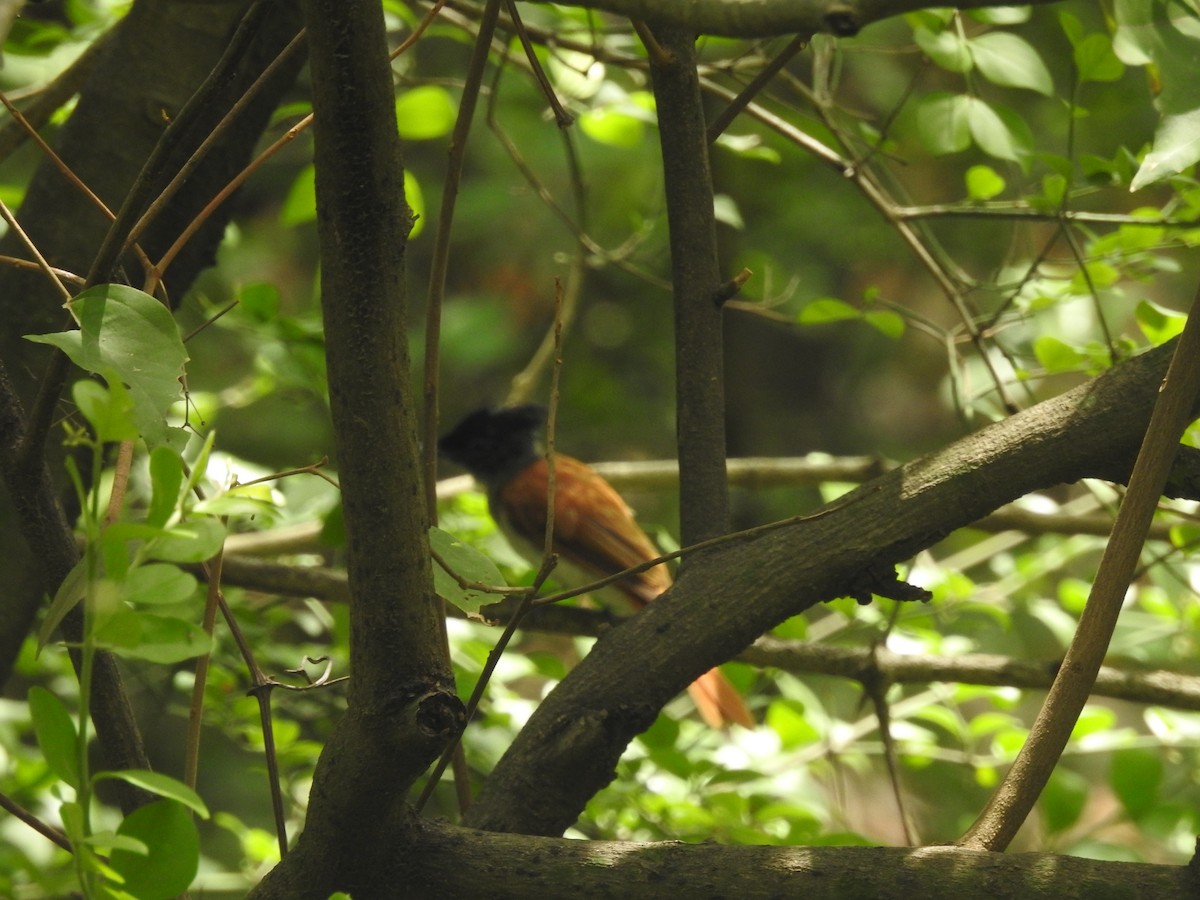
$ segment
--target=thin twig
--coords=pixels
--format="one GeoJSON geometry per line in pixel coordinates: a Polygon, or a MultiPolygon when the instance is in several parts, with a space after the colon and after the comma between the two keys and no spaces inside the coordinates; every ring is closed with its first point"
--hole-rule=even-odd
{"type": "MultiPolygon", "coordinates": [[[[126,236],[122,254],[139,238],[162,211],[238,117],[281,67],[293,57],[304,50],[305,30],[301,29],[264,69],[227,111],[191,154],[160,193],[146,208],[126,236]]],[[[202,213],[206,219],[213,208],[207,205],[202,213]]],[[[189,224],[191,234],[197,229],[198,223],[189,224]]],[[[161,273],[156,270],[152,278],[161,273]]]]}
{"type": "Polygon", "coordinates": [[[743,110],[767,85],[775,76],[798,53],[808,47],[812,34],[797,34],[779,53],[764,66],[746,86],[709,125],[707,134],[710,143],[716,141],[743,110]]]}
{"type": "Polygon", "coordinates": [[[515,0],[505,0],[506,7],[535,79],[542,91],[555,116],[555,122],[559,128],[565,128],[573,124],[574,118],[563,106],[538,60],[528,33],[520,17],[515,0]]]}
{"type": "Polygon", "coordinates": [[[44,822],[4,793],[0,792],[0,807],[66,851],[73,852],[72,844],[66,834],[44,822]]]}
{"type": "Polygon", "coordinates": [[[66,304],[71,300],[72,295],[60,279],[55,269],[53,269],[32,240],[19,223],[16,217],[4,202],[0,199],[0,215],[34,257],[38,269],[45,273],[66,304]]]}
{"type": "MultiPolygon", "coordinates": [[[[436,524],[437,443],[439,422],[438,385],[440,358],[441,317],[450,257],[450,240],[457,197],[464,166],[467,143],[502,0],[488,0],[479,24],[479,30],[468,66],[455,124],[452,132],[448,162],[432,256],[426,316],[424,376],[423,390],[424,412],[423,428],[424,444],[423,472],[425,481],[427,515],[431,524],[436,524]]],[[[460,814],[465,814],[470,802],[469,772],[461,746],[461,740],[455,740],[450,749],[454,762],[455,786],[460,814]]],[[[440,607],[439,626],[446,661],[450,659],[449,637],[445,622],[445,601],[439,596],[437,601],[440,607]]],[[[429,778],[423,797],[427,797],[444,768],[443,762],[442,768],[429,778]]]]}
{"type": "MultiPolygon", "coordinates": [[[[547,509],[547,522],[544,537],[543,559],[533,583],[522,595],[517,608],[498,640],[491,650],[466,706],[465,722],[471,721],[495,670],[523,618],[532,606],[534,598],[557,562],[553,547],[554,502],[555,498],[554,431],[561,365],[562,331],[561,325],[562,299],[561,285],[556,286],[556,349],[550,396],[546,456],[548,468],[547,509]]],[[[461,755],[461,732],[444,752],[428,778],[415,806],[417,813],[423,809],[445,770],[448,761],[461,755]]]]}

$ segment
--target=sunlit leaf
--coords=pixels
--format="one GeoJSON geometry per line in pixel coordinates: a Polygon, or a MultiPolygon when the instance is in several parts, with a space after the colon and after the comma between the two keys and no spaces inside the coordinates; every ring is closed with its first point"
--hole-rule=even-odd
{"type": "Polygon", "coordinates": [[[587,111],[579,117],[578,124],[583,133],[596,142],[624,149],[628,149],[638,146],[644,138],[645,124],[641,117],[612,107],[601,107],[587,111]]]}
{"type": "Polygon", "coordinates": [[[279,216],[280,224],[291,227],[316,220],[315,166],[309,165],[299,171],[293,180],[281,207],[279,216]]]}
{"type": "Polygon", "coordinates": [[[939,92],[932,92],[920,100],[917,115],[918,129],[922,143],[929,152],[935,155],[943,155],[962,151],[971,145],[971,127],[969,119],[970,98],[964,95],[939,92]]]}
{"type": "Polygon", "coordinates": [[[1053,81],[1049,71],[1038,52],[1024,39],[1011,33],[997,31],[983,34],[969,40],[969,50],[976,66],[985,78],[997,85],[1028,89],[1046,96],[1052,95],[1054,91],[1053,81]]]}
{"type": "Polygon", "coordinates": [[[895,340],[901,338],[905,334],[906,326],[904,318],[898,313],[891,310],[865,310],[862,315],[864,321],[889,338],[895,340]]]}
{"type": "Polygon", "coordinates": [[[207,806],[196,792],[178,780],[166,774],[143,769],[103,771],[96,774],[95,780],[111,779],[124,781],[164,798],[176,801],[191,809],[203,818],[209,818],[209,812],[207,806]]]}
{"type": "Polygon", "coordinates": [[[969,168],[965,177],[968,195],[972,200],[983,201],[989,200],[999,195],[1005,190],[1006,182],[992,167],[984,165],[976,165],[969,168]]]}
{"type": "Polygon", "coordinates": [[[1044,335],[1036,340],[1034,344],[1035,355],[1044,369],[1049,372],[1060,372],[1077,370],[1083,363],[1086,357],[1078,349],[1053,336],[1044,335]]]}
{"type": "MultiPolygon", "coordinates": [[[[465,581],[490,586],[504,586],[505,582],[502,574],[491,560],[474,548],[441,529],[431,528],[429,532],[430,543],[433,549],[456,574],[465,581]]],[[[497,594],[462,586],[435,561],[433,566],[435,589],[439,595],[468,615],[476,614],[481,606],[498,602],[503,597],[497,594]]]]}
{"type": "Polygon", "coordinates": [[[1116,81],[1124,74],[1125,66],[1113,51],[1111,38],[1106,33],[1093,33],[1088,35],[1074,47],[1074,57],[1077,74],[1080,82],[1109,82],[1116,81]]]}
{"type": "Polygon", "coordinates": [[[146,514],[146,523],[160,527],[165,526],[175,512],[180,499],[179,495],[184,476],[183,471],[183,461],[177,452],[167,447],[157,447],[151,452],[149,464],[152,490],[151,502],[146,514]]]}
{"type": "Polygon", "coordinates": [[[1195,61],[1200,50],[1200,20],[1194,7],[1188,3],[1175,4],[1142,0],[1119,0],[1113,5],[1117,27],[1112,46],[1116,56],[1127,65],[1153,65],[1161,88],[1156,98],[1156,105],[1162,116],[1151,150],[1145,157],[1130,187],[1134,190],[1179,173],[1200,159],[1200,81],[1195,76],[1195,61]]]}
{"type": "Polygon", "coordinates": [[[42,753],[51,772],[69,786],[78,787],[80,783],[79,758],[75,722],[58,697],[39,685],[29,689],[28,700],[35,735],[42,753]]]}
{"type": "Polygon", "coordinates": [[[110,377],[106,377],[109,387],[87,379],[76,382],[72,387],[72,398],[76,406],[91,425],[98,441],[104,443],[136,440],[139,436],[137,423],[135,419],[133,399],[127,389],[110,372],[110,377]]]}
{"type": "Polygon", "coordinates": [[[123,630],[119,635],[112,630],[97,629],[97,639],[119,656],[167,665],[194,658],[211,651],[212,640],[199,625],[173,617],[128,611],[119,618],[123,630]],[[137,630],[135,636],[130,637],[135,621],[137,630]]]}
{"type": "Polygon", "coordinates": [[[224,541],[226,529],[218,520],[206,517],[194,519],[175,525],[166,534],[151,541],[146,548],[146,553],[150,558],[172,562],[201,562],[214,556],[224,541]]]}
{"type": "Polygon", "coordinates": [[[968,98],[965,107],[965,114],[970,135],[983,151],[994,157],[1019,163],[1029,150],[1027,142],[1009,126],[998,110],[979,98],[968,98]]]}
{"type": "Polygon", "coordinates": [[[122,598],[131,603],[146,605],[179,603],[191,597],[196,592],[197,582],[194,576],[172,565],[161,563],[150,563],[136,568],[129,572],[123,583],[122,598]]]}
{"type": "Polygon", "coordinates": [[[457,104],[445,89],[436,85],[422,85],[404,91],[396,98],[395,107],[398,129],[402,138],[409,140],[427,140],[441,137],[449,133],[453,127],[457,111],[457,104]]]}
{"type": "Polygon", "coordinates": [[[106,284],[89,288],[68,302],[68,308],[79,325],[79,330],[51,334],[27,336],[29,340],[58,346],[81,368],[121,382],[127,387],[132,400],[138,433],[152,446],[168,441],[179,442],[179,429],[169,429],[164,418],[183,392],[180,377],[188,357],[171,312],[159,301],[141,291],[120,284],[106,284]]]}
{"type": "Polygon", "coordinates": [[[413,216],[413,225],[409,235],[410,239],[418,237],[424,230],[426,220],[424,196],[418,179],[407,167],[404,172],[404,185],[405,197],[413,216]]]}
{"type": "Polygon", "coordinates": [[[158,800],[141,807],[126,816],[117,830],[117,834],[138,840],[147,847],[148,852],[144,854],[118,849],[111,855],[110,864],[123,880],[119,888],[140,900],[169,900],[187,889],[196,875],[199,862],[199,838],[192,816],[181,803],[171,800],[158,800]]]}
{"type": "Polygon", "coordinates": [[[38,646],[40,651],[49,642],[62,620],[85,596],[87,588],[89,561],[85,558],[78,561],[59,586],[38,629],[38,646]]]}
{"type": "Polygon", "coordinates": [[[1135,312],[1136,320],[1140,330],[1153,345],[1157,346],[1179,335],[1182,331],[1187,319],[1186,314],[1167,309],[1147,300],[1143,300],[1138,303],[1135,312]]]}
{"type": "Polygon", "coordinates": [[[935,32],[923,27],[913,29],[913,38],[924,53],[937,65],[949,71],[961,73],[969,71],[972,66],[972,58],[966,42],[960,34],[953,28],[942,29],[935,32]]]}
{"type": "Polygon", "coordinates": [[[805,325],[824,324],[841,321],[862,319],[862,312],[844,301],[834,298],[819,298],[808,303],[799,313],[798,322],[805,325]]]}

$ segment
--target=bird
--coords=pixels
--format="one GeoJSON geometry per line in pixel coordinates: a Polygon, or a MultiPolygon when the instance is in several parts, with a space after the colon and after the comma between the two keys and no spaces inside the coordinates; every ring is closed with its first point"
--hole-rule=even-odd
{"type": "MultiPolygon", "coordinates": [[[[546,407],[529,404],[497,409],[481,409],[470,413],[438,441],[439,456],[465,468],[486,489],[491,515],[514,548],[533,562],[543,555],[550,473],[545,455],[537,449],[536,435],[546,419],[546,407]]],[[[560,558],[556,572],[562,582],[578,587],[654,559],[660,555],[619,493],[590,466],[572,457],[554,453],[555,482],[552,551],[560,558]]],[[[704,722],[720,730],[734,724],[753,729],[755,723],[744,701],[722,672],[715,668],[698,677],[687,689],[704,722]]],[[[620,579],[614,586],[635,611],[655,599],[672,585],[672,575],[664,563],[620,579]]]]}

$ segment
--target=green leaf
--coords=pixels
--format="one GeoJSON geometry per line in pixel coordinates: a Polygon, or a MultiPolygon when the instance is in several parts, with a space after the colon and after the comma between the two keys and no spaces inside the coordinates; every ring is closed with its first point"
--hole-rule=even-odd
{"type": "Polygon", "coordinates": [[[975,65],[985,78],[997,85],[1031,90],[1046,96],[1052,96],[1054,92],[1053,80],[1047,67],[1034,47],[1022,38],[1008,32],[988,32],[969,41],[969,49],[975,65]]]}
{"type": "Polygon", "coordinates": [[[279,316],[280,300],[279,290],[275,285],[267,283],[256,283],[243,286],[239,295],[239,307],[244,310],[258,322],[272,322],[279,316]]]}
{"type": "Polygon", "coordinates": [[[1077,46],[1084,39],[1083,26],[1079,18],[1072,14],[1060,10],[1058,14],[1059,23],[1072,46],[1077,46]]]}
{"type": "Polygon", "coordinates": [[[401,137],[408,140],[428,140],[442,137],[450,132],[456,119],[457,107],[452,97],[444,88],[434,85],[425,85],[409,89],[397,97],[395,107],[398,130],[401,137]]]}
{"type": "Polygon", "coordinates": [[[1179,335],[1182,331],[1187,318],[1186,314],[1170,310],[1143,299],[1137,305],[1135,315],[1140,329],[1153,346],[1157,346],[1179,335]]]}
{"type": "Polygon", "coordinates": [[[199,838],[193,819],[181,803],[171,800],[158,800],[129,813],[117,830],[117,834],[143,842],[149,852],[142,854],[120,849],[114,851],[109,863],[123,880],[120,889],[139,900],[169,900],[187,889],[196,875],[199,862],[199,838]]]}
{"type": "Polygon", "coordinates": [[[895,340],[901,338],[905,332],[906,326],[904,318],[898,313],[891,310],[868,310],[863,313],[863,318],[867,323],[887,337],[895,340]]]}
{"type": "Polygon", "coordinates": [[[728,194],[715,194],[714,199],[714,215],[717,222],[739,230],[744,230],[745,224],[736,200],[728,194]]]}
{"type": "Polygon", "coordinates": [[[1121,271],[1115,266],[1102,260],[1088,260],[1082,270],[1077,270],[1071,278],[1071,288],[1074,293],[1085,294],[1111,287],[1121,279],[1121,271]]]}
{"type": "Polygon", "coordinates": [[[152,490],[152,498],[146,516],[146,522],[156,527],[164,527],[174,514],[180,499],[180,487],[183,481],[183,461],[177,452],[168,447],[160,446],[150,451],[149,468],[152,490]]]}
{"type": "Polygon", "coordinates": [[[180,781],[168,775],[144,769],[132,769],[128,770],[103,771],[96,774],[94,780],[98,781],[104,779],[121,780],[164,798],[176,801],[191,809],[203,818],[208,819],[210,814],[206,805],[196,792],[180,781]]]}
{"type": "Polygon", "coordinates": [[[1200,79],[1195,78],[1195,61],[1200,51],[1200,22],[1193,3],[1172,4],[1147,0],[1119,0],[1113,5],[1117,26],[1112,50],[1127,65],[1153,65],[1161,88],[1155,102],[1162,116],[1151,150],[1145,157],[1131,184],[1133,190],[1177,174],[1200,159],[1200,79]]]}
{"type": "Polygon", "coordinates": [[[583,133],[598,143],[623,149],[629,149],[639,146],[643,141],[645,130],[645,124],[641,116],[631,114],[623,109],[615,107],[599,107],[588,111],[579,116],[578,123],[583,133]]]}
{"type": "Polygon", "coordinates": [[[1078,773],[1060,766],[1054,770],[1041,796],[1039,803],[1046,826],[1051,833],[1061,833],[1076,823],[1079,819],[1091,790],[1091,783],[1078,773]]]}
{"type": "Polygon", "coordinates": [[[85,596],[87,584],[87,562],[86,558],[76,563],[59,586],[43,620],[38,630],[38,651],[44,648],[63,619],[85,596]]]}
{"type": "Polygon", "coordinates": [[[778,150],[765,144],[761,136],[754,134],[731,134],[727,132],[720,135],[717,139],[716,144],[742,158],[778,164],[782,158],[778,150]]]}
{"type": "Polygon", "coordinates": [[[934,155],[943,155],[963,151],[971,145],[971,130],[969,116],[970,98],[964,95],[941,92],[932,92],[920,100],[917,112],[918,133],[925,148],[934,155]]]}
{"type": "Polygon", "coordinates": [[[977,145],[985,152],[994,157],[1015,162],[1022,162],[1030,149],[1028,140],[1011,127],[1011,117],[1002,116],[999,110],[980,99],[972,97],[966,99],[966,115],[969,132],[977,145]]]}
{"type": "Polygon", "coordinates": [[[1039,362],[1047,372],[1056,372],[1075,371],[1083,365],[1086,357],[1081,351],[1052,336],[1044,335],[1036,340],[1034,344],[1034,353],[1039,362]]]}
{"type": "Polygon", "coordinates": [[[983,165],[976,165],[969,168],[965,177],[968,195],[972,200],[981,201],[989,200],[997,196],[1004,191],[1006,184],[1005,180],[993,169],[989,166],[983,165]]]}
{"type": "Polygon", "coordinates": [[[994,25],[1011,25],[1022,24],[1030,20],[1031,14],[1031,8],[1027,5],[1016,5],[1012,6],[999,6],[965,10],[970,17],[982,23],[994,25]]]}
{"type": "Polygon", "coordinates": [[[282,225],[292,227],[316,220],[315,167],[310,164],[300,170],[293,181],[281,207],[279,219],[282,225]]]}
{"type": "Polygon", "coordinates": [[[124,581],[122,588],[122,598],[129,603],[147,605],[180,603],[190,598],[196,592],[197,582],[194,576],[181,570],[175,566],[163,563],[150,563],[136,568],[129,572],[124,581]]]}
{"type": "Polygon", "coordinates": [[[151,447],[177,438],[178,429],[168,429],[165,419],[173,404],[182,396],[180,378],[188,358],[170,310],[150,295],[123,285],[110,284],[92,287],[80,293],[66,305],[79,324],[79,330],[52,334],[27,336],[29,340],[59,347],[81,368],[104,376],[112,384],[112,374],[127,387],[132,400],[137,430],[151,447]]]}
{"type": "Polygon", "coordinates": [[[1200,160],[1200,107],[1187,112],[1164,117],[1155,135],[1152,151],[1146,155],[1129,189],[1134,191],[1177,174],[1200,160]]]}
{"type": "Polygon", "coordinates": [[[803,325],[826,324],[839,321],[856,320],[862,318],[862,311],[841,300],[833,298],[818,298],[806,304],[800,312],[798,318],[798,323],[803,325]]]}
{"type": "Polygon", "coordinates": [[[766,717],[766,725],[778,735],[783,749],[790,749],[811,744],[819,739],[820,735],[803,714],[786,701],[776,700],[769,705],[766,717]]]}
{"type": "Polygon", "coordinates": [[[65,832],[73,843],[81,841],[85,838],[84,820],[82,808],[77,802],[64,802],[59,809],[59,813],[65,832]]]}
{"type": "Polygon", "coordinates": [[[1156,809],[1160,801],[1158,794],[1162,783],[1164,771],[1161,751],[1138,748],[1118,749],[1113,753],[1109,779],[1113,789],[1129,816],[1136,821],[1156,809]]]}
{"type": "Polygon", "coordinates": [[[913,29],[913,38],[924,53],[937,65],[949,71],[963,73],[969,71],[972,66],[972,58],[966,42],[954,28],[947,28],[936,32],[924,27],[918,27],[913,29]]]}
{"type": "MultiPolygon", "coordinates": [[[[430,545],[446,563],[464,580],[492,586],[502,586],[506,583],[499,570],[491,560],[474,548],[441,529],[431,528],[429,532],[430,545]]],[[[502,597],[496,594],[463,587],[435,561],[433,568],[435,590],[442,597],[468,615],[476,614],[482,606],[498,602],[502,597]]]]}
{"type": "Polygon", "coordinates": [[[1066,194],[1068,183],[1065,177],[1057,173],[1050,173],[1042,177],[1042,195],[1034,200],[1036,207],[1045,211],[1052,211],[1061,208],[1066,194]]]}
{"type": "Polygon", "coordinates": [[[82,843],[95,848],[111,850],[119,848],[130,852],[144,855],[148,853],[148,849],[142,841],[132,837],[117,834],[111,831],[95,832],[83,839],[82,843]]]}
{"type": "Polygon", "coordinates": [[[174,526],[164,535],[149,542],[146,547],[146,552],[149,558],[172,562],[201,562],[214,556],[221,547],[227,530],[218,520],[210,518],[197,518],[174,526]]]}
{"type": "Polygon", "coordinates": [[[270,490],[266,485],[255,485],[248,488],[236,487],[195,504],[192,508],[193,513],[215,516],[242,517],[247,520],[274,521],[279,517],[280,511],[275,503],[270,490]]]}
{"type": "Polygon", "coordinates": [[[410,239],[415,238],[424,230],[425,222],[425,211],[426,207],[420,183],[412,172],[406,168],[404,172],[404,184],[405,198],[413,215],[413,226],[409,235],[410,239]]]}
{"type": "Polygon", "coordinates": [[[1125,67],[1113,50],[1112,42],[1109,36],[1103,33],[1092,33],[1074,46],[1074,59],[1079,82],[1110,82],[1118,80],[1124,73],[1125,67]]]}
{"type": "Polygon", "coordinates": [[[203,655],[211,651],[213,639],[198,625],[176,618],[126,610],[113,618],[114,626],[97,629],[96,640],[123,658],[140,659],[166,665],[203,655]]]}
{"type": "Polygon", "coordinates": [[[39,685],[29,689],[28,702],[33,726],[37,741],[49,768],[61,780],[75,789],[80,786],[80,774],[78,766],[78,734],[72,717],[58,697],[39,685]]]}
{"type": "Polygon", "coordinates": [[[1083,611],[1090,593],[1091,587],[1090,582],[1076,578],[1064,578],[1059,581],[1057,588],[1057,594],[1060,605],[1067,611],[1078,616],[1083,611]]]}
{"type": "Polygon", "coordinates": [[[79,380],[72,387],[72,397],[77,407],[94,429],[97,440],[103,443],[133,441],[138,438],[138,429],[135,421],[132,397],[116,377],[106,377],[109,387],[88,379],[79,380]]]}
{"type": "MultiPolygon", "coordinates": [[[[109,594],[113,591],[105,591],[102,595],[102,611],[97,616],[91,635],[96,646],[119,653],[138,647],[143,642],[142,622],[144,617],[122,603],[116,604],[109,602],[109,594]]],[[[104,587],[110,587],[109,583],[104,583],[104,587]]]]}

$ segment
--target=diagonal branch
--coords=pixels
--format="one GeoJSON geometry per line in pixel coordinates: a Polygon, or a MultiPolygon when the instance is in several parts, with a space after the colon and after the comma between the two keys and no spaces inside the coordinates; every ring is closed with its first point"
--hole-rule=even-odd
{"type": "Polygon", "coordinates": [[[1009,845],[1045,787],[1087,700],[1110,642],[1126,594],[1134,577],[1159,498],[1163,490],[1183,432],[1193,417],[1200,390],[1200,295],[1198,291],[1160,391],[1120,509],[1079,625],[1049,694],[1016,761],[983,812],[961,841],[973,849],[1003,850],[1009,845]]]}
{"type": "MultiPolygon", "coordinates": [[[[691,0],[685,3],[664,3],[659,0],[568,0],[567,4],[605,11],[628,18],[685,29],[694,33],[735,37],[761,37],[795,33],[829,32],[839,36],[851,36],[872,22],[929,7],[927,0],[691,0]]],[[[974,8],[1005,5],[999,0],[963,0],[954,5],[960,8],[974,8]]],[[[1056,0],[1031,0],[1038,5],[1056,0]]]]}
{"type": "Polygon", "coordinates": [[[1087,476],[1121,479],[1127,477],[1173,347],[1168,344],[1118,366],[1100,377],[877,478],[841,500],[838,510],[696,558],[671,591],[630,621],[608,633],[537,710],[481,791],[468,823],[483,828],[556,835],[572,823],[588,799],[614,776],[616,761],[630,739],[650,724],[658,709],[704,670],[732,657],[772,627],[822,601],[867,592],[891,576],[892,567],[951,531],[1028,492],[1087,476]]]}

